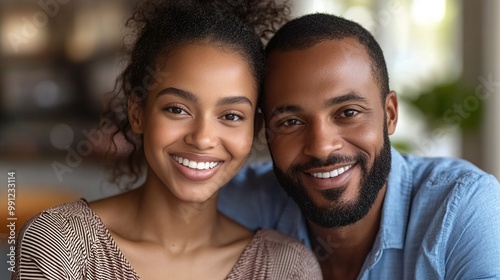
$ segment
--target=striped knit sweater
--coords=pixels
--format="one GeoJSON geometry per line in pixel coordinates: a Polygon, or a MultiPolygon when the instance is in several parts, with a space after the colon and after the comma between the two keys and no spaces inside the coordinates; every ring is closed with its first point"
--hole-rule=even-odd
{"type": "MultiPolygon", "coordinates": [[[[16,256],[16,267],[11,279],[140,279],[113,240],[110,233],[97,215],[88,206],[87,202],[83,201],[69,203],[46,210],[34,217],[25,224],[19,235],[16,256]]],[[[259,230],[247,246],[226,279],[322,279],[318,263],[311,252],[299,242],[292,238],[272,230],[259,230]]]]}

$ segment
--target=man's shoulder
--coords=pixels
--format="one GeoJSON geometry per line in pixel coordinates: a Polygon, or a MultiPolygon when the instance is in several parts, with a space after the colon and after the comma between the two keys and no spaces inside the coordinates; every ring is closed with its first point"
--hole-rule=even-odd
{"type": "Polygon", "coordinates": [[[419,268],[415,273],[422,273],[422,278],[428,278],[430,272],[436,272],[448,275],[454,279],[469,279],[474,278],[478,275],[488,275],[499,271],[492,263],[498,264],[498,253],[500,249],[497,230],[500,223],[500,184],[496,178],[469,162],[464,160],[451,158],[438,158],[411,156],[403,156],[410,174],[406,178],[413,185],[409,189],[411,193],[408,208],[405,241],[406,260],[415,261],[415,266],[419,268]],[[485,251],[489,255],[487,263],[480,257],[485,251]]]}
{"type": "Polygon", "coordinates": [[[476,195],[500,194],[500,186],[496,177],[486,172],[470,162],[462,159],[447,157],[426,157],[411,155],[402,155],[407,165],[407,174],[406,178],[412,185],[411,189],[415,199],[438,199],[438,196],[445,200],[451,196],[461,195],[468,196],[476,195]],[[427,198],[427,196],[432,196],[435,198],[427,198]]]}
{"type": "Polygon", "coordinates": [[[497,230],[500,223],[500,186],[497,179],[469,162],[461,159],[439,157],[424,157],[412,155],[403,155],[393,150],[392,168],[387,189],[381,228],[381,243],[384,248],[395,248],[403,250],[403,255],[387,255],[389,263],[401,261],[405,268],[405,278],[427,279],[432,276],[442,278],[434,273],[449,275],[449,279],[471,279],[482,273],[489,275],[493,262],[498,266],[498,253],[500,249],[497,230]],[[487,251],[489,261],[484,263],[479,256],[487,251]]]}
{"type": "Polygon", "coordinates": [[[476,185],[477,182],[482,180],[491,181],[491,183],[498,183],[494,176],[485,172],[470,162],[462,159],[447,157],[426,157],[411,155],[402,155],[408,167],[411,174],[411,180],[414,185],[429,187],[438,186],[438,187],[464,185],[476,185]]]}
{"type": "Polygon", "coordinates": [[[425,229],[434,227],[437,231],[441,231],[442,224],[445,218],[454,218],[458,215],[465,215],[465,212],[483,212],[493,201],[500,203],[500,185],[496,178],[469,162],[461,159],[439,157],[425,157],[410,155],[402,155],[394,152],[393,167],[389,180],[385,204],[388,209],[399,209],[401,213],[397,214],[391,211],[385,213],[386,218],[394,220],[407,220],[402,224],[403,228],[412,227],[414,234],[419,235],[424,233],[425,229]]]}

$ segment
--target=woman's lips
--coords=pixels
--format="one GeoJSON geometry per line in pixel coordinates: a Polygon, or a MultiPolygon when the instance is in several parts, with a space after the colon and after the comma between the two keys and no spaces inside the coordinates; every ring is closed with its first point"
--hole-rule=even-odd
{"type": "Polygon", "coordinates": [[[178,156],[173,155],[172,158],[180,164],[189,168],[199,170],[211,169],[216,167],[217,166],[223,162],[219,161],[201,161],[189,160],[189,159],[178,156]]]}
{"type": "Polygon", "coordinates": [[[175,155],[170,156],[176,163],[175,165],[178,169],[187,179],[196,181],[200,181],[207,180],[214,176],[217,172],[220,167],[224,162],[213,158],[196,157],[192,157],[188,158],[175,155]]]}

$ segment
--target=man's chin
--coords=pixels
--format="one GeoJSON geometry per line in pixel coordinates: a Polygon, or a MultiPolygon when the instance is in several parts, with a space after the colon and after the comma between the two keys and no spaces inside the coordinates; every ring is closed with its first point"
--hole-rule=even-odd
{"type": "Polygon", "coordinates": [[[334,188],[322,190],[318,190],[314,188],[305,186],[300,174],[302,173],[300,169],[286,173],[274,166],[274,170],[277,178],[283,188],[296,203],[306,219],[324,228],[337,228],[353,224],[362,219],[368,214],[380,191],[386,183],[390,169],[390,146],[388,141],[380,153],[376,158],[371,169],[367,169],[367,159],[360,155],[358,160],[361,171],[360,182],[355,186],[353,181],[349,181],[349,189],[347,183],[341,188],[334,188]],[[355,187],[356,195],[348,195],[349,191],[353,192],[355,187]]]}

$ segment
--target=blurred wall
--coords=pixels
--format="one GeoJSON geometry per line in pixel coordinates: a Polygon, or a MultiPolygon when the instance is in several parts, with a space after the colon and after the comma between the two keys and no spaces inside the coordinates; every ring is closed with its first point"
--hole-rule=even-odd
{"type": "Polygon", "coordinates": [[[26,220],[41,210],[61,203],[85,197],[92,200],[118,192],[117,187],[107,185],[101,154],[96,148],[99,141],[93,134],[93,129],[98,122],[104,94],[112,89],[119,70],[118,64],[124,23],[136,1],[116,0],[1,0],[0,6],[0,208],[0,279],[10,279],[9,269],[11,238],[26,220]]]}
{"type": "Polygon", "coordinates": [[[483,131],[483,136],[485,149],[484,156],[484,165],[486,170],[494,174],[497,178],[500,178],[500,86],[500,20],[498,16],[500,12],[500,1],[489,0],[483,4],[485,13],[484,18],[484,23],[483,52],[482,60],[485,61],[482,73],[483,88],[488,90],[491,101],[487,103],[487,107],[483,131]]]}
{"type": "Polygon", "coordinates": [[[460,1],[464,13],[461,20],[462,30],[463,66],[462,78],[474,89],[474,95],[469,98],[472,102],[475,98],[484,102],[485,108],[481,126],[475,134],[465,135],[463,142],[463,157],[475,163],[485,170],[500,178],[500,109],[500,62],[500,21],[498,17],[500,10],[500,2],[495,0],[480,0],[476,1],[460,1]]]}

